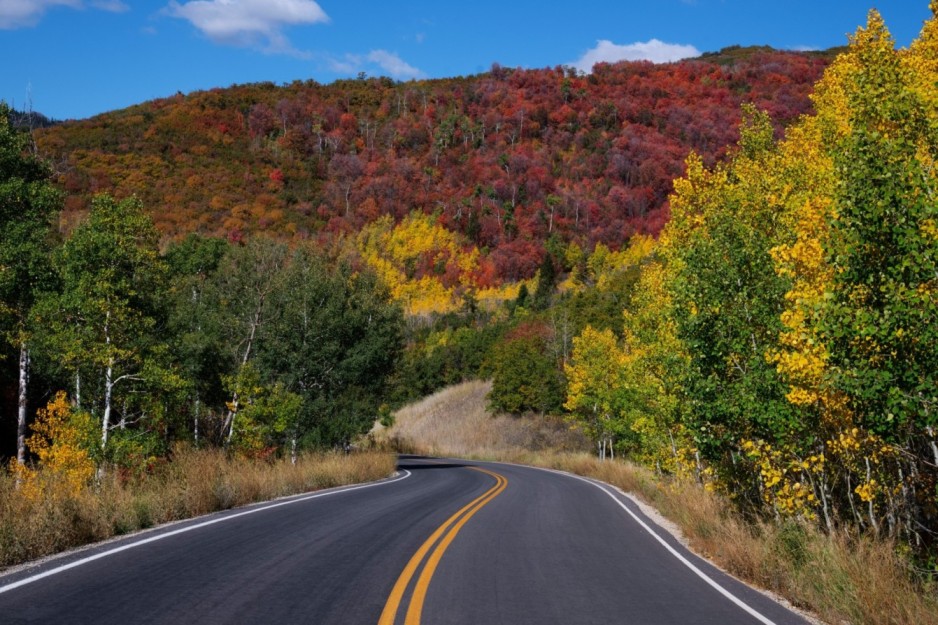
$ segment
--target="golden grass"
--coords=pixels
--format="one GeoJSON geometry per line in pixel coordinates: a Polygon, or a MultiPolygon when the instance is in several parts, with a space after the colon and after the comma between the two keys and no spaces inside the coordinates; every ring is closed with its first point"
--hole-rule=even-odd
{"type": "Polygon", "coordinates": [[[366,452],[348,455],[331,453],[302,456],[294,466],[288,460],[271,462],[228,458],[221,450],[197,450],[179,447],[172,460],[141,480],[125,481],[112,474],[95,487],[72,493],[51,482],[42,498],[35,500],[23,497],[8,473],[0,474],[0,567],[10,566],[75,547],[155,525],[287,495],[383,478],[394,472],[396,460],[390,453],[366,452]]]}
{"type": "Polygon", "coordinates": [[[935,591],[915,582],[894,543],[844,534],[826,535],[810,524],[748,522],[736,514],[731,503],[691,481],[668,480],[627,461],[601,462],[589,454],[569,451],[571,438],[562,437],[559,445],[544,445],[541,437],[530,434],[539,428],[530,424],[516,425],[512,417],[489,417],[485,410],[486,384],[472,383],[446,389],[397,413],[395,425],[388,431],[375,433],[378,439],[398,445],[402,451],[498,460],[562,470],[602,480],[633,494],[670,522],[692,549],[732,574],[756,586],[773,592],[831,625],[938,625],[938,596],[935,591]]]}
{"type": "Polygon", "coordinates": [[[535,416],[517,417],[505,415],[491,416],[486,409],[486,396],[491,389],[491,382],[471,381],[444,389],[422,400],[403,408],[396,413],[394,426],[389,430],[377,425],[370,435],[380,445],[390,445],[393,449],[404,452],[435,456],[490,457],[533,450],[573,451],[585,449],[588,443],[579,433],[572,430],[561,419],[535,416]]]}

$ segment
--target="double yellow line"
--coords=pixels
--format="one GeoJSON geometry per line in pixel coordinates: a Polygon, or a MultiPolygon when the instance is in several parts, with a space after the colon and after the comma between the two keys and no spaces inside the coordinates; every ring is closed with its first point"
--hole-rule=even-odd
{"type": "Polygon", "coordinates": [[[477,467],[469,467],[496,478],[496,484],[480,496],[459,510],[442,524],[420,547],[402,571],[393,588],[378,622],[378,625],[394,625],[403,598],[412,579],[428,552],[436,545],[426,562],[412,591],[403,625],[420,625],[423,605],[430,582],[444,553],[460,530],[474,514],[505,490],[509,481],[502,475],[477,467]]]}

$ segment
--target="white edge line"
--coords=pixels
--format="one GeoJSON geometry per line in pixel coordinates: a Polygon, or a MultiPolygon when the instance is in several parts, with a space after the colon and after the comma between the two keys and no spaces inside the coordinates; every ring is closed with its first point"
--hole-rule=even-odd
{"type": "Polygon", "coordinates": [[[96,554],[49,570],[0,587],[0,594],[7,592],[93,561],[150,543],[191,531],[263,511],[307,501],[317,498],[378,486],[390,484],[410,477],[411,473],[405,469],[403,475],[387,480],[329,490],[257,507],[238,513],[206,521],[175,530],[163,533],[101,552],[96,554]]]}
{"type": "Polygon", "coordinates": [[[564,474],[592,485],[608,495],[613,501],[630,515],[640,526],[663,546],[676,558],[704,581],[725,597],[759,621],[765,625],[776,625],[775,623],[751,607],[717,582],[687,559],[666,541],[618,498],[603,485],[578,475],[563,473],[564,474]]]}
{"type": "MultiPolygon", "coordinates": [[[[737,597],[687,559],[667,542],[619,499],[605,487],[605,484],[568,472],[526,465],[515,465],[562,475],[585,482],[597,488],[607,495],[649,534],[663,546],[677,559],[704,581],[725,597],[764,625],[778,625],[773,621],[769,619],[737,597]]],[[[497,462],[494,464],[511,464],[497,462]]]]}

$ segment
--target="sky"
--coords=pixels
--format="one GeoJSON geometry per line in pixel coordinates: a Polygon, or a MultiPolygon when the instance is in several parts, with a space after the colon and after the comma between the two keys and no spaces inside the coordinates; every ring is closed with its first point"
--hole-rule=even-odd
{"type": "Polygon", "coordinates": [[[899,47],[909,46],[930,14],[927,0],[585,0],[575,2],[534,0],[409,1],[303,0],[0,0],[0,99],[20,109],[28,107],[55,119],[79,119],[169,95],[266,80],[279,84],[311,79],[324,83],[360,75],[387,76],[400,81],[468,75],[488,71],[494,62],[507,67],[538,68],[570,65],[588,73],[594,62],[636,59],[667,62],[734,45],[769,45],[781,49],[824,49],[845,44],[873,6],[881,12],[899,47]]]}

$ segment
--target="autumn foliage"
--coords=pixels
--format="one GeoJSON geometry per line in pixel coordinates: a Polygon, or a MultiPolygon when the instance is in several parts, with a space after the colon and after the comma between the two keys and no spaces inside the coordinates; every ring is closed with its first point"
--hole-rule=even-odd
{"type": "MultiPolygon", "coordinates": [[[[825,55],[741,49],[672,64],[631,63],[599,64],[589,76],[568,68],[528,70],[493,67],[489,73],[461,78],[400,83],[380,78],[338,81],[328,86],[309,81],[280,86],[264,83],[178,95],[36,132],[40,152],[57,164],[58,180],[69,194],[61,221],[67,230],[87,211],[92,195],[106,191],[118,198],[139,196],[165,239],[177,239],[190,232],[239,239],[247,233],[262,231],[284,238],[316,238],[357,231],[384,216],[397,224],[416,211],[475,246],[485,260],[466,281],[514,281],[533,277],[544,256],[544,240],[555,235],[590,249],[599,241],[616,250],[634,233],[656,234],[667,220],[671,180],[684,172],[684,158],[692,150],[713,165],[737,139],[740,102],[750,102],[770,112],[779,129],[812,108],[807,95],[827,63],[825,55]]],[[[417,307],[436,309],[445,297],[434,282],[435,295],[417,307]]],[[[410,272],[436,274],[437,266],[417,264],[410,272]]]]}
{"type": "Polygon", "coordinates": [[[938,522],[938,446],[936,412],[938,401],[938,272],[938,207],[933,196],[938,145],[938,17],[926,23],[919,39],[907,50],[898,50],[879,14],[874,11],[818,82],[813,99],[817,113],[802,117],[779,141],[768,113],[747,105],[739,142],[724,160],[710,167],[703,156],[692,154],[670,200],[671,217],[649,259],[643,263],[636,295],[626,308],[621,339],[587,329],[575,340],[567,405],[574,419],[593,429],[598,416],[614,423],[593,435],[600,439],[615,433],[618,449],[639,448],[633,455],[660,470],[688,473],[729,496],[742,508],[771,517],[817,523],[828,532],[844,527],[894,539],[933,568],[938,522]],[[607,363],[619,360],[613,377],[607,363]]]}

